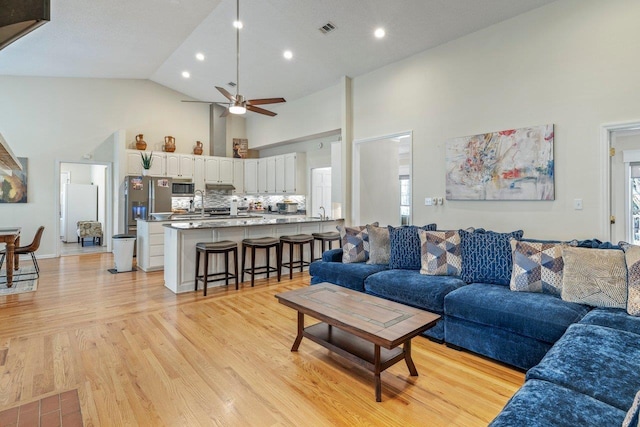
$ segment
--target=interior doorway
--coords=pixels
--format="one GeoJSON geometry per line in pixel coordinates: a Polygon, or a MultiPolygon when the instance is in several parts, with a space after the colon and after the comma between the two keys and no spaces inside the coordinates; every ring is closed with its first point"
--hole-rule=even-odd
{"type": "Polygon", "coordinates": [[[353,224],[365,224],[377,221],[383,226],[388,225],[396,226],[402,224],[407,225],[412,223],[412,132],[407,132],[354,141],[353,172],[353,224]]]}
{"type": "Polygon", "coordinates": [[[59,229],[58,254],[62,256],[104,252],[110,250],[107,239],[109,203],[107,196],[110,192],[108,191],[110,170],[108,164],[89,163],[59,162],[59,200],[57,208],[59,229]],[[91,221],[99,224],[102,234],[100,239],[92,237],[79,238],[77,225],[78,221],[91,221]]]}
{"type": "Polygon", "coordinates": [[[610,139],[610,184],[609,189],[610,199],[609,203],[610,209],[610,241],[615,242],[624,241],[636,244],[640,244],[640,128],[636,129],[618,129],[611,132],[610,139]]]}
{"type": "Polygon", "coordinates": [[[331,173],[332,167],[323,167],[321,168],[315,168],[311,170],[311,211],[306,212],[308,216],[320,216],[323,207],[325,216],[329,216],[331,212],[332,204],[331,183],[332,177],[331,173]]]}

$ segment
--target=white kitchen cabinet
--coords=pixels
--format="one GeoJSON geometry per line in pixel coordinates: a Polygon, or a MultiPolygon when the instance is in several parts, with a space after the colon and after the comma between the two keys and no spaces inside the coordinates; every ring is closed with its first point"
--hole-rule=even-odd
{"type": "Polygon", "coordinates": [[[233,186],[236,188],[233,190],[233,194],[245,194],[244,181],[244,160],[240,159],[233,159],[233,186]]]}
{"type": "Polygon", "coordinates": [[[258,159],[245,159],[244,162],[244,189],[245,193],[249,194],[253,194],[258,192],[258,159]]]}
{"type": "Polygon", "coordinates": [[[137,266],[142,270],[146,272],[164,269],[164,229],[163,225],[171,222],[152,222],[138,220],[136,229],[137,231],[136,257],[137,266]]]}
{"type": "Polygon", "coordinates": [[[276,193],[284,193],[285,187],[285,155],[278,155],[280,156],[275,156],[274,160],[275,190],[276,193]]]}
{"type": "Polygon", "coordinates": [[[142,164],[141,153],[149,154],[152,153],[152,164],[148,175],[155,176],[165,176],[165,164],[166,158],[164,153],[149,152],[136,150],[126,150],[127,161],[126,167],[127,175],[142,175],[142,164]]]}
{"type": "Polygon", "coordinates": [[[177,178],[193,178],[194,170],[194,156],[186,154],[166,153],[166,176],[177,178]]]}
{"type": "Polygon", "coordinates": [[[268,172],[267,174],[268,169],[267,158],[258,159],[257,176],[257,189],[258,193],[266,193],[268,190],[267,182],[268,178],[268,172]]]}
{"type": "Polygon", "coordinates": [[[207,157],[205,160],[205,180],[207,183],[224,184],[232,184],[234,176],[233,169],[234,163],[234,159],[221,157],[207,157]]]}
{"type": "Polygon", "coordinates": [[[266,160],[267,173],[266,188],[266,193],[278,193],[278,189],[276,187],[276,169],[277,171],[276,162],[276,157],[267,157],[266,160]]]}
{"type": "Polygon", "coordinates": [[[195,185],[195,189],[205,191],[205,159],[201,156],[194,156],[193,175],[193,181],[195,185]]]}
{"type": "Polygon", "coordinates": [[[306,194],[306,157],[305,153],[290,153],[284,155],[283,163],[284,165],[284,186],[283,193],[288,194],[306,194]]]}

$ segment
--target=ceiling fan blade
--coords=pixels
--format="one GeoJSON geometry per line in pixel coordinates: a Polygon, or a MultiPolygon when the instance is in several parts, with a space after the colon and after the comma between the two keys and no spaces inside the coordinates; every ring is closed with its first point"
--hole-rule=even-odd
{"type": "Polygon", "coordinates": [[[266,98],[262,99],[258,99],[248,100],[247,102],[252,105],[262,105],[267,104],[282,103],[287,101],[283,98],[266,98]]]}
{"type": "Polygon", "coordinates": [[[234,100],[235,102],[235,97],[225,89],[221,87],[215,86],[217,90],[221,93],[228,99],[233,102],[234,100]]]}
{"type": "Polygon", "coordinates": [[[266,115],[271,116],[273,116],[272,117],[277,115],[278,114],[261,108],[248,104],[246,106],[247,110],[266,115]]]}

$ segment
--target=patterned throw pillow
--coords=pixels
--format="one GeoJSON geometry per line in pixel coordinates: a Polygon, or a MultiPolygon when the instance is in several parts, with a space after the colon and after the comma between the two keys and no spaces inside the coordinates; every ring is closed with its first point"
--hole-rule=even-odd
{"type": "MultiPolygon", "coordinates": [[[[367,228],[363,226],[348,227],[340,226],[335,227],[340,233],[343,252],[342,263],[354,263],[365,262],[369,257],[369,245],[367,228]]],[[[372,224],[377,226],[378,222],[372,224]]]]}
{"type": "Polygon", "coordinates": [[[634,245],[624,242],[620,242],[619,245],[623,250],[625,254],[625,258],[628,276],[627,313],[634,316],[640,316],[640,246],[634,245]]]}
{"type": "Polygon", "coordinates": [[[564,242],[556,242],[512,239],[511,244],[513,255],[513,268],[510,285],[512,291],[534,292],[545,293],[560,296],[561,294],[564,263],[562,256],[562,247],[567,246],[577,246],[578,241],[564,242]]]}
{"type": "Polygon", "coordinates": [[[631,407],[628,411],[622,424],[622,427],[637,427],[640,423],[639,417],[640,411],[640,391],[638,391],[635,397],[631,407]]]}
{"type": "Polygon", "coordinates": [[[626,308],[627,303],[627,271],[625,261],[625,255],[623,251],[614,249],[594,249],[566,247],[562,249],[564,264],[563,282],[561,296],[563,300],[598,307],[626,308]]]}
{"type": "Polygon", "coordinates": [[[370,249],[369,254],[369,259],[367,260],[367,264],[388,264],[390,256],[390,237],[388,228],[384,227],[378,227],[371,225],[367,225],[366,228],[367,228],[369,244],[370,249]]]}
{"type": "Polygon", "coordinates": [[[476,230],[474,233],[463,230],[459,230],[461,241],[461,250],[462,258],[461,279],[468,283],[487,283],[501,285],[509,285],[511,277],[513,263],[510,242],[511,238],[519,240],[523,237],[523,231],[519,230],[508,233],[499,233],[491,231],[476,230]]]}
{"type": "Polygon", "coordinates": [[[421,245],[421,266],[420,273],[427,275],[460,275],[462,260],[461,255],[460,235],[457,230],[441,231],[432,231],[420,230],[419,234],[421,245]]]}
{"type": "Polygon", "coordinates": [[[396,227],[388,226],[390,237],[390,244],[391,248],[390,252],[389,267],[391,269],[421,270],[421,249],[420,238],[418,232],[420,229],[425,230],[436,230],[436,224],[429,224],[422,227],[412,226],[406,226],[396,227]]]}

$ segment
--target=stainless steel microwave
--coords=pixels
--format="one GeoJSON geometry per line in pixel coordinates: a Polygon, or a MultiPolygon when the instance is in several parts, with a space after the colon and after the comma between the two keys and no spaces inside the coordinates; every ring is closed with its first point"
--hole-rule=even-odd
{"type": "Polygon", "coordinates": [[[195,190],[195,184],[191,182],[187,182],[173,181],[172,184],[172,196],[194,196],[195,190]]]}

